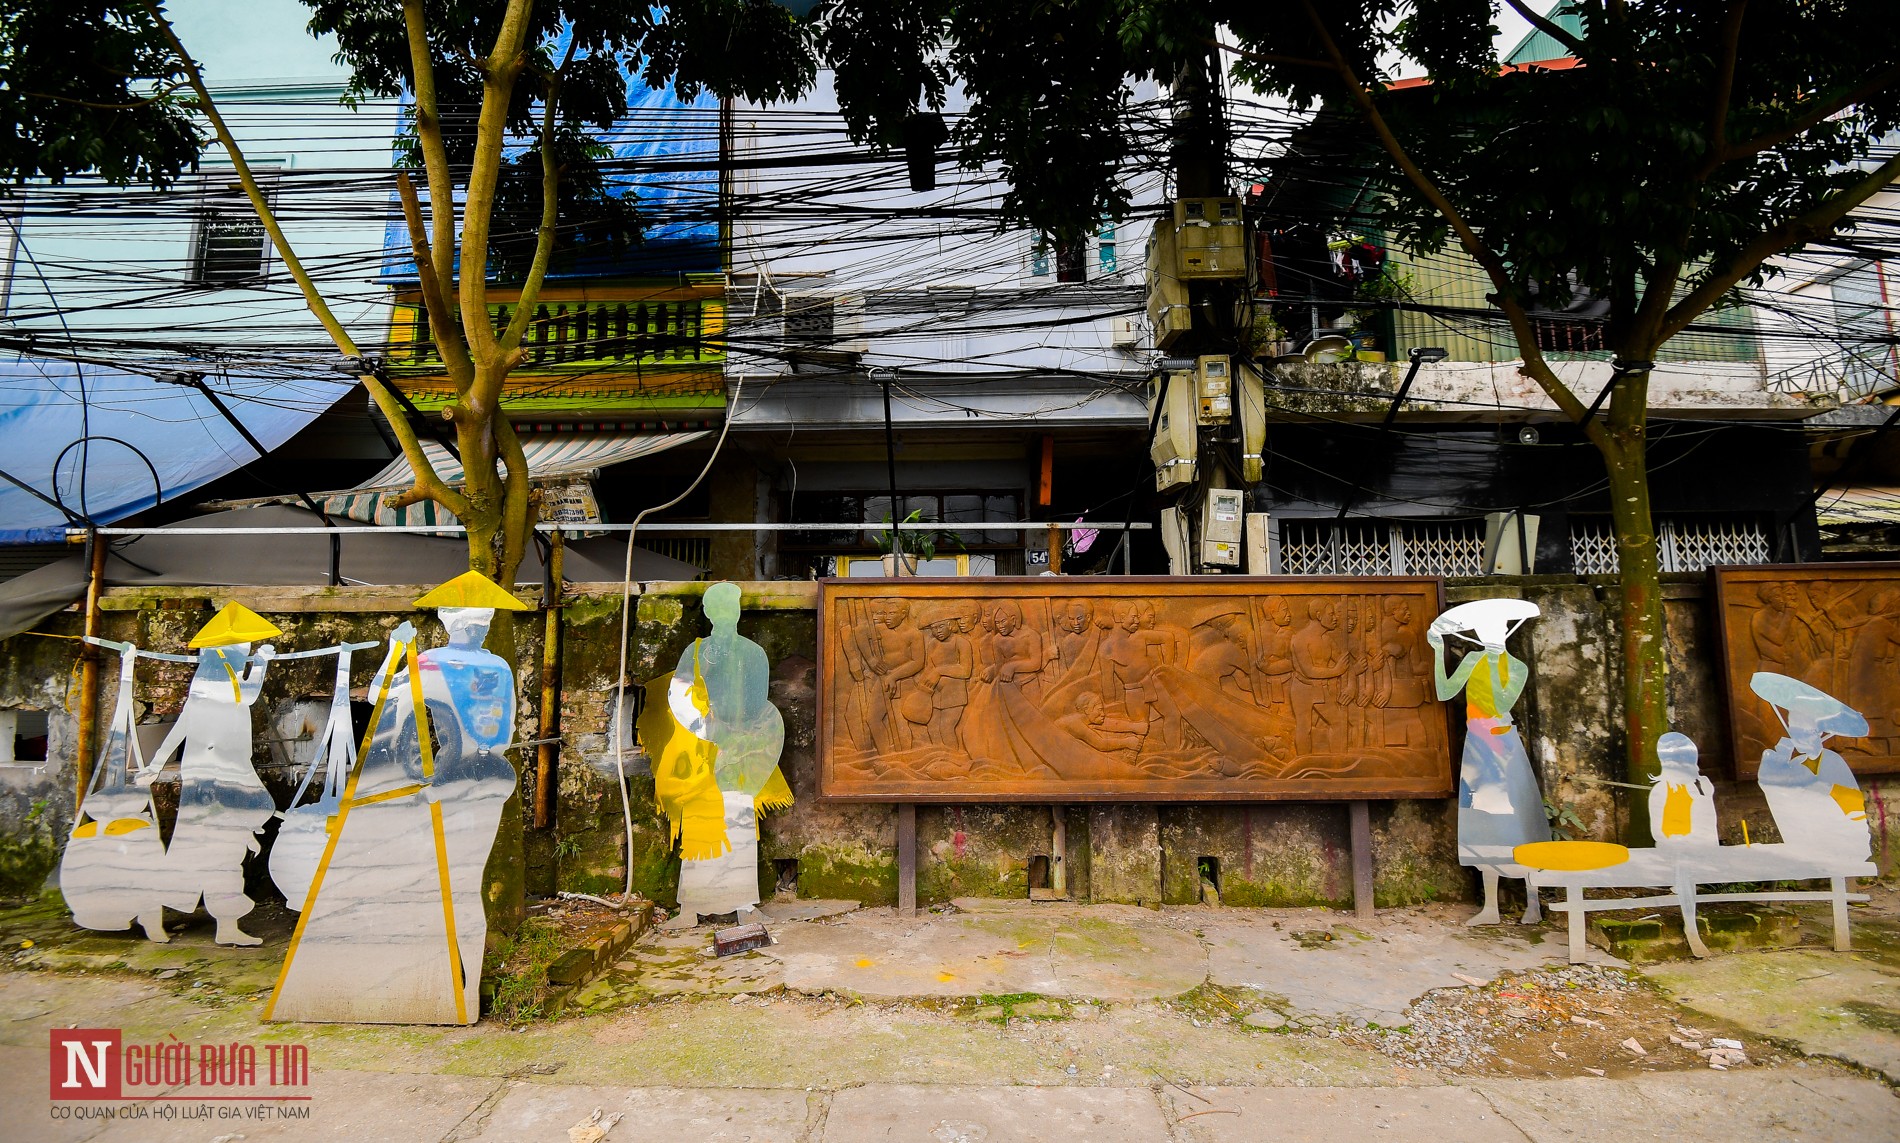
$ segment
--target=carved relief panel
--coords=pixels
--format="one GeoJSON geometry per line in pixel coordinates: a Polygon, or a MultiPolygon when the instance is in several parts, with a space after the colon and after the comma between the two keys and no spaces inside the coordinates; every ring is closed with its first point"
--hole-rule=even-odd
{"type": "Polygon", "coordinates": [[[1855,774],[1900,773],[1900,564],[1840,564],[1714,568],[1719,627],[1722,632],[1730,723],[1738,778],[1755,779],[1763,752],[1786,735],[1773,707],[1750,692],[1750,678],[1757,672],[1771,672],[1795,678],[1866,714],[1871,729],[1865,737],[1840,739],[1833,744],[1855,774]]]}
{"type": "Polygon", "coordinates": [[[1265,580],[1211,577],[1191,582],[1089,577],[1085,579],[824,581],[820,601],[820,793],[834,799],[925,802],[1247,800],[1448,796],[1452,787],[1447,722],[1432,694],[1426,627],[1442,606],[1438,580],[1417,578],[1265,580]]]}

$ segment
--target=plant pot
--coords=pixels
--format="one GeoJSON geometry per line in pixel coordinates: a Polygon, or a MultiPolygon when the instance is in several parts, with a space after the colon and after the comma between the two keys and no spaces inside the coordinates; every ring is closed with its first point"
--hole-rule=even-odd
{"type": "Polygon", "coordinates": [[[917,555],[908,553],[898,554],[887,553],[881,556],[884,575],[890,577],[902,575],[913,576],[917,574],[919,559],[917,555]],[[902,567],[899,571],[898,563],[901,558],[902,567]]]}

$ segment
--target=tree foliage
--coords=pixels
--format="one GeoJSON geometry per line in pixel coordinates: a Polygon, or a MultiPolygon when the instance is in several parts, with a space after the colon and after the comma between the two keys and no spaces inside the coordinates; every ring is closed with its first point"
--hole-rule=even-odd
{"type": "Polygon", "coordinates": [[[114,185],[144,184],[161,189],[196,167],[202,141],[185,100],[178,95],[180,71],[176,58],[154,38],[143,6],[129,0],[9,0],[0,14],[0,178],[13,182],[42,177],[56,183],[81,175],[94,175],[114,185]]]}

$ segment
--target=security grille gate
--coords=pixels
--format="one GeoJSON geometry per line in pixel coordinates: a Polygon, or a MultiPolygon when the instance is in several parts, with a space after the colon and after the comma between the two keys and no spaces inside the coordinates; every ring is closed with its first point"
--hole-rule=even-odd
{"type": "Polygon", "coordinates": [[[1277,573],[1291,575],[1418,575],[1473,576],[1483,575],[1485,528],[1483,520],[1343,520],[1282,520],[1277,573]]]}
{"type": "MultiPolygon", "coordinates": [[[[1760,518],[1749,516],[1662,517],[1656,521],[1660,569],[1665,572],[1690,572],[1706,570],[1710,566],[1730,564],[1756,564],[1772,562],[1772,547],[1769,532],[1760,518]]],[[[1610,519],[1606,517],[1571,517],[1568,522],[1574,568],[1578,574],[1615,574],[1619,569],[1618,550],[1610,519]]]]}

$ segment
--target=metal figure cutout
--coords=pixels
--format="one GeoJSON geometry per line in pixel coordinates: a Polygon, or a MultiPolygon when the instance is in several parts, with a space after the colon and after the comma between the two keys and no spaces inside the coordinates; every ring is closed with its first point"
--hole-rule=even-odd
{"type": "Polygon", "coordinates": [[[393,631],[390,652],[370,685],[375,705],[358,764],[348,773],[274,993],[263,1014],[266,1020],[391,1023],[468,1024],[479,1018],[479,985],[486,925],[480,886],[502,807],[515,785],[514,771],[500,753],[514,731],[514,677],[506,662],[479,647],[496,608],[523,609],[513,596],[472,571],[423,596],[417,606],[436,607],[451,639],[447,647],[419,653],[414,627],[406,622],[393,631]]]}
{"type": "Polygon", "coordinates": [[[59,888],[76,924],[84,928],[105,931],[126,930],[136,919],[152,942],[169,941],[162,924],[165,883],[165,852],[149,790],[150,779],[138,743],[133,697],[135,664],[141,652],[131,644],[97,641],[121,654],[121,670],[113,717],[59,866],[59,888]]]}
{"type": "MultiPolygon", "coordinates": [[[[1434,652],[1434,677],[1439,700],[1449,700],[1463,689],[1467,707],[1467,730],[1459,779],[1459,862],[1480,869],[1484,887],[1484,907],[1467,925],[1498,924],[1497,886],[1503,867],[1512,864],[1515,847],[1551,838],[1538,781],[1510,712],[1529,681],[1528,665],[1508,653],[1505,644],[1510,635],[1540,611],[1533,603],[1512,599],[1484,599],[1458,605],[1441,614],[1429,627],[1425,638],[1434,652]],[[1444,649],[1446,636],[1477,644],[1448,676],[1445,670],[1444,649]]],[[[1530,924],[1542,916],[1536,893],[1531,892],[1523,921],[1530,924]]]]}
{"type": "Polygon", "coordinates": [[[657,796],[682,850],[678,913],[668,924],[674,927],[694,926],[700,916],[734,912],[742,922],[765,919],[758,911],[757,815],[790,805],[793,796],[778,766],[784,735],[782,718],[768,698],[770,664],[762,647],[737,633],[742,594],[736,585],[722,582],[707,588],[702,603],[713,632],[684,651],[673,674],[649,683],[649,699],[639,723],[642,742],[653,762],[657,796]]]}
{"type": "Polygon", "coordinates": [[[351,652],[377,646],[369,642],[340,645],[331,708],[314,757],[281,819],[271,850],[269,866],[272,879],[291,910],[301,910],[336,814],[347,775],[357,759],[350,709],[351,652]],[[304,803],[303,798],[320,769],[324,772],[324,782],[316,801],[304,803]]]}
{"type": "Polygon", "coordinates": [[[1661,769],[1648,797],[1650,826],[1655,846],[1661,851],[1681,847],[1700,849],[1717,846],[1719,842],[1713,783],[1699,772],[1699,753],[1694,742],[1684,734],[1672,731],[1660,736],[1655,747],[1661,769]]]}
{"type": "Polygon", "coordinates": [[[149,760],[148,768],[154,775],[174,756],[178,758],[181,784],[177,820],[165,852],[167,894],[163,906],[192,913],[201,901],[218,924],[214,939],[221,944],[258,945],[262,939],[243,932],[237,924],[256,904],[244,892],[243,860],[261,850],[257,835],[277,810],[252,764],[254,738],[250,708],[259,695],[275,650],[268,642],[251,653],[252,642],[282,634],[278,628],[235,601],[221,611],[188,644],[200,652],[188,696],[176,723],[149,760]]]}
{"type": "Polygon", "coordinates": [[[1859,737],[1869,733],[1869,720],[1836,698],[1800,680],[1770,672],[1758,672],[1750,678],[1750,690],[1773,706],[1787,734],[1762,754],[1758,779],[1786,846],[1826,860],[1867,861],[1872,843],[1864,797],[1850,768],[1838,753],[1823,746],[1829,735],[1859,737]]]}

